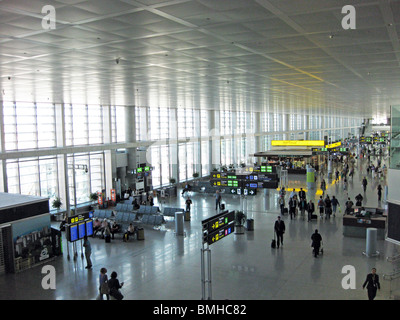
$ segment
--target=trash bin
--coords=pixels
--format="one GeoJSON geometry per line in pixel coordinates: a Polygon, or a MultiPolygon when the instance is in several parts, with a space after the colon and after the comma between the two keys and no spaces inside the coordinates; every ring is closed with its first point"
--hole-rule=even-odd
{"type": "Polygon", "coordinates": [[[366,250],[365,255],[368,257],[379,255],[379,252],[375,249],[377,249],[377,229],[375,228],[367,228],[366,231],[366,250]]]}
{"type": "Polygon", "coordinates": [[[247,219],[247,231],[254,231],[254,219],[247,219]]]}
{"type": "Polygon", "coordinates": [[[191,219],[190,211],[186,211],[185,213],[184,220],[186,221],[190,221],[191,219]]]}
{"type": "Polygon", "coordinates": [[[184,226],[183,219],[184,221],[184,216],[183,212],[175,212],[175,234],[178,235],[184,235],[184,226]]]}
{"type": "Polygon", "coordinates": [[[145,239],[144,234],[144,228],[138,228],[137,233],[137,240],[143,240],[145,239]]]}

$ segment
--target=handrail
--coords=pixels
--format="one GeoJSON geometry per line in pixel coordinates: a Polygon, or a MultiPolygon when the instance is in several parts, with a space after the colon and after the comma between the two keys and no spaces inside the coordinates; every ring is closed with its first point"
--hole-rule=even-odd
{"type": "Polygon", "coordinates": [[[384,280],[392,280],[400,277],[400,270],[397,270],[393,272],[388,274],[384,274],[383,277],[384,280]]]}
{"type": "Polygon", "coordinates": [[[400,254],[395,255],[390,257],[387,257],[387,261],[390,262],[394,262],[398,260],[400,260],[400,254]]]}

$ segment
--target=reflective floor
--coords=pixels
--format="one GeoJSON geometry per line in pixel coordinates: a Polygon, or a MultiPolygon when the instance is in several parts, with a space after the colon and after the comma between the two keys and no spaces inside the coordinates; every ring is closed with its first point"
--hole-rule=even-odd
{"type": "MultiPolygon", "coordinates": [[[[342,233],[342,214],[326,219],[310,222],[299,217],[293,220],[285,214],[286,230],[283,247],[273,250],[270,245],[273,234],[273,225],[279,214],[277,204],[278,190],[270,190],[266,195],[262,189],[256,196],[247,198],[244,204],[248,218],[254,218],[254,231],[247,231],[243,234],[233,234],[211,246],[212,266],[212,299],[238,299],[242,300],[281,299],[341,299],[367,300],[367,292],[361,287],[371,268],[376,267],[381,279],[381,288],[376,299],[380,300],[389,299],[389,282],[382,279],[383,274],[392,272],[397,266],[386,261],[387,257],[398,253],[398,246],[382,240],[378,241],[379,256],[369,258],[364,255],[366,239],[345,237],[342,233]],[[353,265],[356,271],[356,289],[343,290],[342,285],[344,265],[353,265]],[[316,228],[321,232],[324,245],[324,254],[316,259],[311,252],[311,235],[316,228]]],[[[184,222],[185,236],[177,236],[174,232],[174,220],[170,217],[162,230],[155,230],[149,227],[145,228],[145,241],[134,240],[124,243],[120,234],[110,244],[99,238],[91,239],[93,269],[87,271],[85,260],[79,247],[77,259],[67,259],[67,242],[63,243],[64,255],[49,263],[56,268],[56,289],[43,290],[41,283],[43,276],[40,266],[17,274],[0,276],[0,299],[47,299],[94,300],[98,293],[98,277],[100,268],[107,267],[109,276],[113,270],[118,273],[119,280],[125,282],[122,291],[126,299],[145,300],[200,300],[202,295],[201,287],[200,250],[202,246],[201,220],[216,214],[214,195],[193,194],[191,222],[184,222]]],[[[366,173],[366,163],[359,161],[354,179],[349,181],[348,195],[353,199],[361,191],[361,179],[366,173]]],[[[363,205],[378,206],[377,189],[378,180],[372,178],[370,173],[368,186],[363,205]]],[[[343,208],[347,194],[341,181],[336,184],[329,180],[327,194],[336,196],[343,208]]],[[[239,210],[241,205],[239,196],[222,195],[228,210],[239,210]]],[[[289,175],[288,187],[306,188],[306,176],[289,175]]],[[[184,207],[185,197],[168,199],[164,205],[184,207]]],[[[318,190],[307,190],[307,197],[319,198],[318,190]]],[[[318,189],[319,177],[316,184],[318,189]]]]}

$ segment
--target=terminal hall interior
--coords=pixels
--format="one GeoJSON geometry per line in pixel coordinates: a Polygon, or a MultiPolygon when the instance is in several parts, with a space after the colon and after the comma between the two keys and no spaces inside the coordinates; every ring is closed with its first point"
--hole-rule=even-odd
{"type": "Polygon", "coordinates": [[[400,89],[400,1],[389,0],[0,0],[0,300],[89,300],[104,299],[149,300],[397,300],[400,296],[400,89]]]}

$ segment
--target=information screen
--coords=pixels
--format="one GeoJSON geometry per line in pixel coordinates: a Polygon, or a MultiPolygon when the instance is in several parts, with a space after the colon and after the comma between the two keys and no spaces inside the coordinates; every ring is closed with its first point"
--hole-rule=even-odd
{"type": "Polygon", "coordinates": [[[78,240],[78,225],[71,225],[69,229],[70,231],[70,241],[73,242],[78,240]]]}
{"type": "Polygon", "coordinates": [[[83,239],[86,234],[86,223],[84,222],[78,224],[78,231],[79,239],[83,239]]]}
{"type": "Polygon", "coordinates": [[[87,220],[86,223],[86,235],[89,236],[93,236],[93,220],[87,220]]]}

